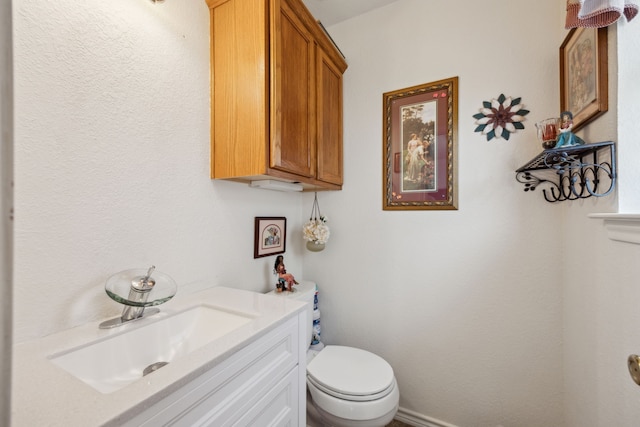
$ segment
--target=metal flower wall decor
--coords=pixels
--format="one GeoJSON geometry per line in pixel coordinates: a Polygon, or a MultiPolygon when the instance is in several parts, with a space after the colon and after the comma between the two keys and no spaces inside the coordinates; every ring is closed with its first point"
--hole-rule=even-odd
{"type": "Polygon", "coordinates": [[[478,125],[474,131],[479,132],[486,136],[488,142],[494,138],[498,139],[503,138],[508,141],[512,133],[519,129],[524,129],[522,122],[529,111],[523,108],[520,97],[513,99],[502,94],[498,98],[490,101],[483,101],[483,106],[478,114],[472,116],[476,119],[475,123],[478,125]]]}

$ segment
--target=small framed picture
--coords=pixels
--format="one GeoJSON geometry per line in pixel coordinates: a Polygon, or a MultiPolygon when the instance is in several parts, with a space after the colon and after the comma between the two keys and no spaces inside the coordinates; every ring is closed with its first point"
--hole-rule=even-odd
{"type": "Polygon", "coordinates": [[[561,111],[570,111],[573,116],[573,132],[578,130],[604,113],[608,110],[608,81],[607,28],[574,28],[569,32],[560,48],[560,105],[561,111]]]}
{"type": "Polygon", "coordinates": [[[286,217],[255,217],[255,231],[254,254],[254,258],[258,258],[278,254],[284,253],[286,249],[286,217]]]}

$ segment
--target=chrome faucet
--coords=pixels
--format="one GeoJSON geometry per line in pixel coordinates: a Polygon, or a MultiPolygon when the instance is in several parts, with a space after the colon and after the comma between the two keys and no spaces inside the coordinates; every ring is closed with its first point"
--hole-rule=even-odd
{"type": "Polygon", "coordinates": [[[103,329],[112,328],[116,326],[158,313],[159,309],[154,307],[144,310],[149,306],[162,304],[172,298],[177,290],[175,282],[168,276],[157,271],[158,281],[151,276],[156,267],[152,265],[145,274],[143,269],[129,270],[118,273],[110,277],[106,283],[105,290],[110,297],[124,306],[121,316],[101,323],[99,327],[103,329]],[[154,288],[158,288],[151,299],[150,295],[154,288]]]}
{"type": "MultiPolygon", "coordinates": [[[[143,304],[147,302],[149,295],[155,284],[155,280],[151,276],[156,267],[152,265],[145,276],[137,276],[132,280],[128,298],[130,302],[143,304]]],[[[139,306],[129,305],[125,305],[121,317],[123,322],[129,321],[137,318],[142,317],[145,309],[144,305],[139,306]]]]}

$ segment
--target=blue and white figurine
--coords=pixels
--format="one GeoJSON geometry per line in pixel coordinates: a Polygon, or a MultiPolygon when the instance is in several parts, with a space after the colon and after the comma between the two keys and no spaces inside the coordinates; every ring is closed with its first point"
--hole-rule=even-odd
{"type": "Polygon", "coordinates": [[[573,126],[573,114],[569,111],[564,111],[561,115],[561,121],[560,126],[559,133],[556,144],[554,148],[558,148],[567,147],[586,144],[583,140],[572,132],[571,130],[573,126]]]}

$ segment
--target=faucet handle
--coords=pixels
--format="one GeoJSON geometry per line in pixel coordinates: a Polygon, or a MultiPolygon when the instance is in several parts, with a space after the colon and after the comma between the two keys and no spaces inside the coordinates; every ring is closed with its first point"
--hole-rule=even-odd
{"type": "Polygon", "coordinates": [[[146,276],[137,276],[132,280],[131,285],[134,290],[139,291],[144,291],[142,292],[150,291],[154,286],[156,282],[151,276],[156,267],[152,265],[148,270],[146,276]]]}
{"type": "Polygon", "coordinates": [[[146,275],[144,279],[145,281],[148,280],[155,269],[155,267],[153,264],[148,270],[146,275]]]}

